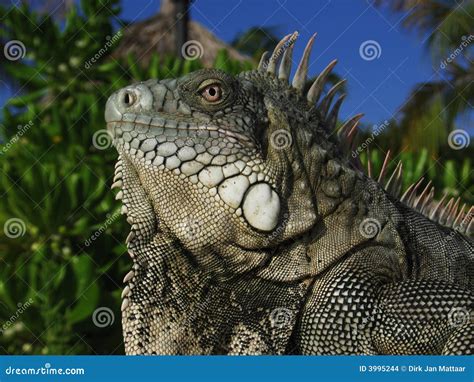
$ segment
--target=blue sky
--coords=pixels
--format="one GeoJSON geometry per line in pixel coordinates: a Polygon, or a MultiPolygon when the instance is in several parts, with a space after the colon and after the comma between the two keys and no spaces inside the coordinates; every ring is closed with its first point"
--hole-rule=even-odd
{"type": "MultiPolygon", "coordinates": [[[[314,76],[336,57],[339,62],[334,71],[348,79],[348,95],[341,111],[342,116],[348,117],[359,112],[365,113],[365,121],[369,123],[377,123],[391,117],[403,103],[416,83],[430,79],[435,74],[430,56],[420,36],[403,28],[400,23],[404,14],[394,14],[385,10],[372,7],[367,0],[264,0],[260,1],[226,0],[197,0],[192,4],[191,18],[207,27],[223,40],[230,43],[237,34],[253,26],[267,26],[276,27],[281,36],[296,30],[301,34],[295,47],[295,57],[300,57],[307,40],[314,32],[318,33],[311,58],[310,76],[314,76]],[[379,58],[369,61],[362,59],[359,53],[359,48],[366,40],[374,40],[380,45],[381,53],[379,58]]],[[[159,0],[131,0],[122,2],[122,18],[129,20],[141,20],[150,16],[159,8],[159,0]]]]}
{"type": "MultiPolygon", "coordinates": [[[[400,24],[403,15],[389,12],[372,7],[369,0],[317,0],[313,1],[293,0],[195,0],[191,10],[191,19],[199,22],[208,28],[224,41],[230,42],[240,33],[254,26],[266,26],[275,27],[281,37],[298,29],[300,36],[295,47],[295,57],[300,57],[307,40],[314,32],[318,32],[311,59],[310,76],[314,76],[334,58],[340,60],[335,71],[348,80],[348,96],[341,110],[342,117],[348,117],[361,112],[365,113],[365,123],[378,123],[390,118],[394,115],[416,83],[434,78],[435,74],[429,54],[420,36],[413,32],[406,31],[400,24]],[[373,40],[380,45],[380,57],[370,61],[363,59],[359,52],[360,45],[369,40],[373,40]]],[[[160,0],[123,0],[121,18],[130,21],[136,21],[148,18],[159,11],[160,0]]],[[[4,90],[0,94],[0,106],[5,102],[9,95],[4,90]]]]}

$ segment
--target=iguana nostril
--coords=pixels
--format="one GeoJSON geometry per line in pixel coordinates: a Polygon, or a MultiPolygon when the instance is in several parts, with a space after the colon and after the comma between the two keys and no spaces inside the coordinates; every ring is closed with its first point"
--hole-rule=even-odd
{"type": "Polygon", "coordinates": [[[130,107],[131,106],[135,103],[136,99],[136,95],[132,92],[130,91],[126,91],[124,94],[123,98],[123,102],[126,107],[130,107]]]}

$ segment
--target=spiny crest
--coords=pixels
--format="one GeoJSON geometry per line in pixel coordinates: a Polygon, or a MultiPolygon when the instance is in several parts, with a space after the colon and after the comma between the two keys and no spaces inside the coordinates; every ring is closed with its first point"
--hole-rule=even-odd
{"type": "MultiPolygon", "coordinates": [[[[466,204],[460,206],[460,199],[452,198],[445,204],[446,195],[439,201],[434,200],[435,190],[430,181],[419,195],[417,191],[424,180],[423,178],[413,184],[402,194],[403,167],[400,160],[391,175],[387,177],[387,172],[390,156],[390,150],[386,155],[380,172],[377,177],[372,172],[372,164],[369,158],[367,165],[367,172],[368,176],[378,181],[388,193],[434,221],[472,237],[474,233],[474,207],[466,208],[466,204]]],[[[338,82],[320,99],[323,94],[329,75],[338,61],[333,59],[317,77],[307,92],[306,97],[309,107],[318,109],[328,131],[335,131],[340,139],[342,152],[350,157],[359,122],[364,114],[358,114],[350,118],[337,129],[338,114],[346,94],[341,94],[331,107],[332,101],[345,82],[344,80],[338,82]]],[[[277,45],[271,55],[266,52],[262,55],[258,69],[289,83],[292,61],[293,46],[298,36],[298,31],[293,33],[286,35],[277,45]]],[[[316,33],[308,41],[290,86],[303,96],[303,92],[307,79],[310,53],[316,36],[316,33]]],[[[356,159],[352,161],[355,167],[362,169],[360,162],[356,159]]]]}
{"type": "MultiPolygon", "coordinates": [[[[322,97],[329,75],[337,63],[337,60],[333,60],[326,67],[317,77],[305,95],[310,108],[316,108],[320,113],[323,119],[325,127],[330,131],[335,131],[338,120],[338,114],[346,94],[341,94],[331,107],[332,101],[347,80],[342,80],[337,83],[322,97]]],[[[279,79],[288,82],[291,70],[293,58],[292,56],[294,44],[298,36],[298,32],[286,35],[276,46],[272,54],[270,56],[267,51],[263,53],[257,70],[263,71],[272,76],[278,76],[279,79]]],[[[291,83],[291,87],[304,96],[303,92],[307,79],[308,70],[311,51],[316,35],[315,33],[309,40],[306,46],[301,60],[291,83]]],[[[350,147],[356,132],[356,128],[363,114],[358,114],[344,123],[337,131],[344,147],[350,147]]]]}
{"type": "Polygon", "coordinates": [[[465,202],[461,207],[461,198],[452,197],[446,203],[447,193],[438,201],[434,200],[435,188],[430,180],[419,193],[420,187],[424,181],[423,177],[409,186],[402,195],[403,166],[401,161],[398,162],[390,177],[387,176],[387,170],[391,154],[389,150],[385,156],[383,164],[378,177],[372,174],[372,163],[368,154],[367,170],[368,176],[378,181],[388,193],[397,198],[405,204],[429,218],[429,219],[449,228],[451,228],[469,237],[474,236],[474,207],[469,207],[465,202]]]}

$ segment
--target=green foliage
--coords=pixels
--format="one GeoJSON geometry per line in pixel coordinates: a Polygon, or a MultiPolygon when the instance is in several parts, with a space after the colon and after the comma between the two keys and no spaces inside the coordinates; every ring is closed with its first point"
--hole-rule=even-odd
{"type": "Polygon", "coordinates": [[[258,61],[263,53],[263,52],[267,51],[271,52],[274,48],[280,39],[277,36],[275,27],[252,27],[237,36],[232,43],[233,47],[242,52],[252,57],[258,61]]]}
{"type": "MultiPolygon", "coordinates": [[[[118,212],[120,208],[110,189],[116,155],[115,150],[92,144],[94,133],[105,128],[103,116],[106,99],[113,91],[130,83],[151,78],[178,77],[202,67],[198,61],[182,61],[176,58],[154,56],[145,68],[131,55],[120,62],[110,56],[122,33],[113,31],[112,20],[118,12],[118,0],[104,1],[82,1],[81,12],[73,7],[62,28],[49,17],[36,14],[24,5],[20,8],[0,9],[0,17],[5,25],[0,36],[5,41],[16,39],[22,41],[27,51],[26,59],[4,63],[4,68],[23,91],[21,95],[12,99],[3,111],[1,136],[5,142],[0,147],[0,227],[0,353],[50,354],[121,353],[120,298],[123,277],[131,266],[124,243],[129,228],[118,212]],[[92,321],[99,308],[112,309],[115,321],[110,326],[99,327],[92,321]],[[20,236],[16,237],[10,219],[20,219],[20,236]],[[29,20],[41,26],[42,34],[37,33],[29,20]]],[[[247,69],[250,65],[231,61],[222,51],[215,65],[232,73],[247,69]]]]}
{"type": "Polygon", "coordinates": [[[408,28],[414,28],[421,34],[432,57],[433,63],[437,76],[427,82],[422,82],[416,85],[401,108],[400,119],[400,125],[404,132],[403,136],[405,144],[409,144],[414,151],[418,145],[420,136],[423,136],[430,155],[438,155],[443,144],[447,132],[456,128],[466,129],[472,116],[472,104],[474,100],[474,87],[473,82],[474,66],[472,58],[473,47],[472,42],[474,38],[472,34],[472,14],[474,10],[474,2],[466,0],[424,0],[421,5],[418,0],[393,0],[387,1],[375,0],[373,5],[386,7],[395,12],[403,13],[402,24],[408,28]],[[464,125],[457,124],[461,118],[467,118],[468,122],[464,125]]]}

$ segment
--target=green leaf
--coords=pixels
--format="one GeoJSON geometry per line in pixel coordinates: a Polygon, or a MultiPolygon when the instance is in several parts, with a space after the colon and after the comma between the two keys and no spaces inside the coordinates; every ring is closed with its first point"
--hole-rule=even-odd
{"type": "Polygon", "coordinates": [[[92,312],[97,308],[99,300],[99,288],[96,282],[93,269],[95,266],[91,259],[88,255],[84,254],[74,258],[71,264],[74,272],[76,283],[75,303],[73,308],[67,312],[68,320],[73,324],[81,321],[91,316],[92,312]]]}
{"type": "Polygon", "coordinates": [[[423,148],[418,157],[416,165],[414,172],[414,178],[417,179],[421,178],[423,175],[424,169],[426,165],[428,157],[428,150],[424,148],[423,148]]]}
{"type": "Polygon", "coordinates": [[[447,188],[451,189],[451,192],[456,189],[456,175],[455,164],[453,160],[449,160],[445,162],[444,179],[444,184],[445,188],[447,188]]]}

